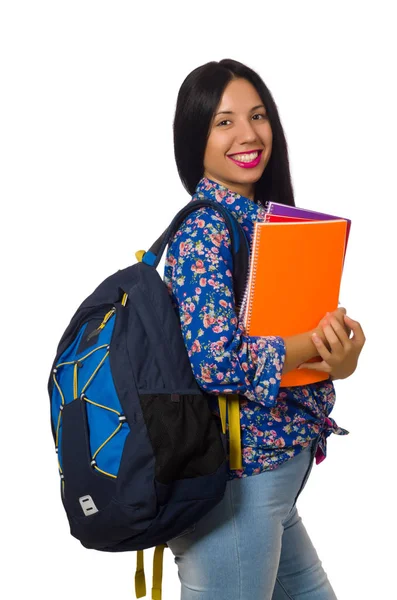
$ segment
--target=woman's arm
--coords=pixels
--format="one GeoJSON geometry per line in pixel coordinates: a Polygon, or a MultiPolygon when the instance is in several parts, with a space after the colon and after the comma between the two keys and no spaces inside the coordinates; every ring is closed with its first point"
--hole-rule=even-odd
{"type": "MultiPolygon", "coordinates": [[[[232,260],[230,236],[223,217],[214,210],[203,207],[193,212],[182,224],[168,248],[165,266],[165,281],[178,308],[182,332],[194,375],[200,387],[213,394],[236,393],[244,395],[249,399],[267,406],[273,406],[277,398],[282,373],[295,367],[300,363],[318,354],[308,332],[284,339],[279,336],[247,336],[243,323],[238,320],[235,310],[232,273],[232,260]]],[[[268,293],[272,293],[270,281],[268,293]]]]}
{"type": "Polygon", "coordinates": [[[317,349],[312,339],[312,335],[315,331],[323,341],[325,337],[321,327],[320,328],[316,328],[304,333],[286,337],[284,339],[286,350],[286,356],[283,369],[283,374],[284,374],[294,369],[302,363],[318,355],[317,349]]]}

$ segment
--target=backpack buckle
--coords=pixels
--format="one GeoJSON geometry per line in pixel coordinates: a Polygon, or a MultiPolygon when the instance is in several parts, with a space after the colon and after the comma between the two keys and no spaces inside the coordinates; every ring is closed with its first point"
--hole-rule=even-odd
{"type": "Polygon", "coordinates": [[[79,498],[79,501],[85,515],[86,516],[88,516],[97,512],[98,512],[98,510],[91,496],[90,495],[86,495],[79,498]]]}

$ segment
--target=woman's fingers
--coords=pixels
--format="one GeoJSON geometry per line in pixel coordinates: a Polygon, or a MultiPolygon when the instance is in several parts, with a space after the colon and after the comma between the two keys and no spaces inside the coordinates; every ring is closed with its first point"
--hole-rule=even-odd
{"type": "Polygon", "coordinates": [[[329,372],[331,372],[331,367],[327,362],[323,360],[322,362],[304,363],[303,363],[297,367],[297,369],[301,369],[306,368],[313,370],[329,372]]]}
{"type": "Polygon", "coordinates": [[[323,326],[323,330],[326,337],[330,345],[333,352],[341,351],[344,345],[341,340],[337,334],[338,328],[342,329],[336,318],[329,315],[327,319],[328,323],[323,326]]]}
{"type": "Polygon", "coordinates": [[[305,368],[319,371],[332,372],[331,362],[335,366],[334,362],[344,360],[346,357],[351,355],[351,351],[354,345],[361,350],[365,342],[365,336],[360,324],[346,315],[342,315],[346,326],[353,331],[353,336],[351,339],[343,326],[333,314],[328,314],[325,319],[325,323],[321,325],[330,348],[330,351],[318,335],[313,335],[312,339],[319,355],[323,360],[320,362],[303,363],[296,368],[301,369],[305,368]]]}
{"type": "Polygon", "coordinates": [[[296,368],[300,369],[303,368],[307,368],[315,370],[327,371],[330,367],[327,361],[331,356],[331,352],[329,352],[327,348],[321,339],[317,334],[313,334],[312,339],[316,347],[317,351],[319,355],[323,360],[320,364],[320,362],[307,363],[303,363],[296,368]]]}
{"type": "Polygon", "coordinates": [[[352,319],[346,315],[344,315],[344,319],[346,323],[352,330],[354,335],[350,340],[352,342],[359,345],[362,348],[366,340],[363,330],[359,322],[352,319]]]}
{"type": "MultiPolygon", "coordinates": [[[[340,343],[345,348],[349,341],[349,337],[343,326],[340,323],[335,317],[330,317],[330,323],[332,326],[332,328],[340,343]]],[[[324,331],[325,333],[325,328],[324,331]]]]}
{"type": "MultiPolygon", "coordinates": [[[[322,359],[326,361],[331,357],[331,353],[321,339],[317,334],[313,334],[312,339],[316,347],[318,353],[322,359]]],[[[324,326],[323,328],[324,332],[325,332],[324,326]]],[[[314,363],[310,363],[308,364],[312,364],[314,363]]]]}

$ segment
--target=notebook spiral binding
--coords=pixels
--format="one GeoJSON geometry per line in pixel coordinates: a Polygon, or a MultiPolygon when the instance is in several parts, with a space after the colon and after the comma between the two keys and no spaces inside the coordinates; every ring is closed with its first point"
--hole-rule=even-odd
{"type": "Polygon", "coordinates": [[[248,329],[250,322],[250,315],[248,315],[247,323],[245,320],[245,314],[247,309],[247,305],[249,289],[249,282],[251,278],[251,272],[255,278],[256,272],[257,255],[253,256],[252,251],[254,243],[254,239],[255,235],[252,235],[249,245],[250,267],[248,270],[247,279],[239,313],[239,320],[245,322],[245,328],[248,329]]]}
{"type": "MultiPolygon", "coordinates": [[[[248,296],[249,288],[249,282],[251,278],[251,273],[256,276],[256,268],[257,258],[251,258],[250,270],[248,270],[247,279],[241,305],[239,309],[239,320],[245,322],[245,314],[247,307],[248,296]],[[254,268],[255,274],[253,271],[254,268]]],[[[265,212],[267,213],[263,221],[257,221],[260,222],[269,222],[269,218],[268,215],[273,212],[274,207],[271,201],[267,199],[264,203],[265,212]]],[[[252,252],[254,240],[255,235],[252,235],[249,246],[250,246],[250,257],[252,257],[252,252]]],[[[244,326],[248,329],[250,322],[250,315],[248,315],[248,319],[244,326]]]]}
{"type": "MultiPolygon", "coordinates": [[[[251,324],[251,314],[247,315],[247,321],[245,322],[245,313],[247,308],[248,294],[248,285],[251,278],[251,271],[255,282],[256,275],[257,257],[252,257],[252,249],[254,245],[254,235],[252,235],[250,243],[250,251],[251,263],[246,284],[240,311],[239,317],[245,324],[247,330],[251,324]]],[[[269,223],[269,215],[273,213],[274,206],[271,200],[267,200],[264,202],[265,212],[266,212],[264,220],[259,222],[265,223],[269,223]]]]}

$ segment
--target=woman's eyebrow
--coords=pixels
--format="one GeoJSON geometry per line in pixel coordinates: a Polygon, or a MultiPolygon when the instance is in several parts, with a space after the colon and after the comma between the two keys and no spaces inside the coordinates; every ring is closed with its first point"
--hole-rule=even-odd
{"type": "MultiPolygon", "coordinates": [[[[232,111],[228,111],[224,110],[226,111],[221,111],[215,114],[215,116],[219,115],[220,114],[234,114],[234,112],[232,111]]],[[[259,108],[264,108],[266,107],[262,104],[255,106],[252,108],[251,108],[250,112],[259,108]]]]}

